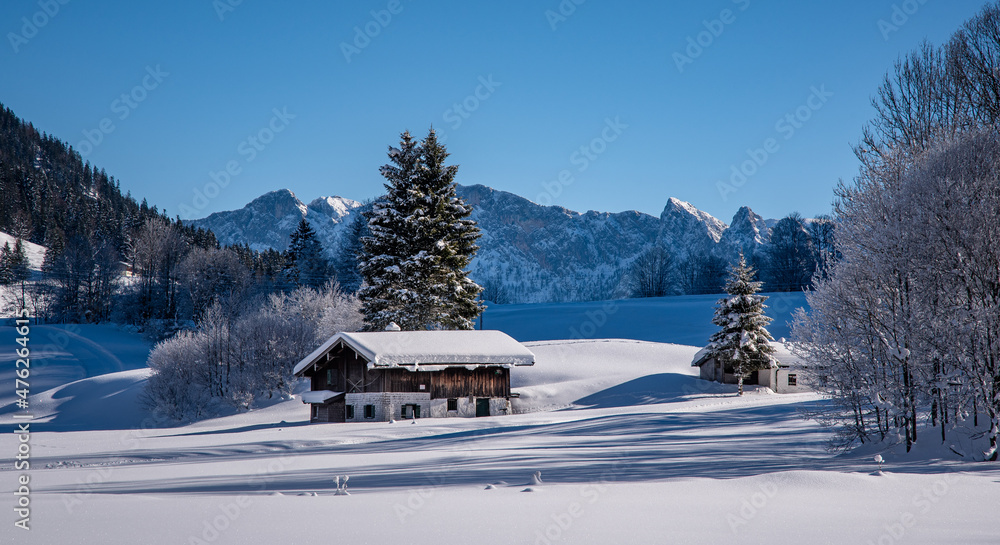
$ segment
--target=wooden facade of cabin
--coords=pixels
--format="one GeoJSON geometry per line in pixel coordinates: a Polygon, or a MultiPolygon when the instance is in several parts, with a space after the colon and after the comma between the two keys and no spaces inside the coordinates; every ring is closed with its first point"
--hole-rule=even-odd
{"type": "MultiPolygon", "coordinates": [[[[349,422],[382,421],[430,417],[470,416],[492,416],[510,413],[510,364],[469,361],[455,363],[453,355],[420,354],[421,361],[410,364],[379,366],[377,360],[378,354],[358,345],[367,339],[364,333],[334,337],[331,344],[298,365],[296,374],[310,379],[310,391],[302,399],[311,405],[311,422],[349,422]]],[[[408,332],[391,333],[405,341],[408,332]]],[[[424,336],[436,333],[458,333],[454,332],[419,332],[424,336]]],[[[443,342],[456,336],[444,335],[443,342]]],[[[368,334],[380,336],[384,342],[384,333],[368,334]]],[[[531,355],[518,344],[518,348],[531,355]]],[[[462,332],[470,335],[478,332],[462,332]]]]}

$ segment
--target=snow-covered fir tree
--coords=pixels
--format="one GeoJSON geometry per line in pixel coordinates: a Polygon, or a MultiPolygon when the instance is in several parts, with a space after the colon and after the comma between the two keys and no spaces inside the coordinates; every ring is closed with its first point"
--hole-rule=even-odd
{"type": "Polygon", "coordinates": [[[5,285],[13,282],[12,259],[12,251],[10,247],[9,242],[5,242],[2,248],[0,248],[0,285],[5,285]]]}
{"type": "Polygon", "coordinates": [[[454,179],[458,169],[457,165],[444,165],[448,155],[444,145],[437,141],[435,131],[431,129],[422,146],[423,165],[418,174],[418,182],[422,196],[424,214],[416,217],[418,224],[416,234],[419,249],[428,255],[424,259],[432,292],[427,300],[431,307],[425,310],[432,318],[432,323],[446,329],[473,329],[475,320],[484,308],[477,299],[483,289],[468,277],[467,269],[478,248],[476,241],[482,236],[475,221],[469,219],[473,209],[457,196],[454,179]]]}
{"type": "Polygon", "coordinates": [[[390,146],[388,153],[390,164],[381,166],[381,173],[386,179],[386,194],[378,198],[371,209],[365,213],[369,228],[370,236],[362,238],[363,252],[359,267],[365,282],[357,294],[361,298],[366,330],[381,330],[392,321],[406,329],[418,329],[402,311],[403,307],[413,295],[404,284],[404,261],[411,253],[409,238],[406,234],[406,219],[415,208],[408,190],[414,185],[417,169],[420,162],[418,142],[408,132],[404,132],[398,148],[390,146]]]}
{"type": "Polygon", "coordinates": [[[741,251],[737,264],[732,265],[725,289],[728,296],[719,300],[713,321],[721,329],[712,335],[708,348],[714,358],[722,363],[724,371],[737,375],[739,396],[743,394],[743,380],[752,372],[771,368],[777,364],[773,356],[775,349],[768,343],[774,339],[765,328],[772,320],[764,314],[766,296],[758,295],[762,283],[754,280],[755,270],[747,264],[741,251]]]}
{"type": "Polygon", "coordinates": [[[480,234],[475,222],[468,219],[473,209],[456,195],[454,178],[458,167],[445,165],[448,154],[432,130],[420,144],[407,132],[402,135],[399,148],[389,147],[390,163],[381,168],[387,191],[366,215],[371,236],[362,237],[363,253],[360,269],[366,283],[359,292],[368,330],[380,330],[393,321],[405,330],[440,329],[472,329],[476,318],[483,308],[477,300],[481,288],[469,279],[466,269],[478,248],[475,243],[480,234]]]}
{"type": "Polygon", "coordinates": [[[290,235],[290,243],[285,262],[287,280],[292,284],[314,287],[318,287],[324,284],[330,277],[330,265],[323,256],[323,248],[315,232],[308,222],[303,218],[298,225],[296,231],[290,235]]]}
{"type": "Polygon", "coordinates": [[[10,254],[9,263],[12,281],[16,283],[26,281],[30,276],[30,266],[22,239],[18,237],[10,254]]]}
{"type": "Polygon", "coordinates": [[[0,247],[0,285],[19,284],[20,291],[19,302],[19,308],[25,308],[25,299],[26,283],[31,275],[30,266],[23,243],[21,238],[17,238],[13,250],[6,241],[2,249],[0,247]]]}

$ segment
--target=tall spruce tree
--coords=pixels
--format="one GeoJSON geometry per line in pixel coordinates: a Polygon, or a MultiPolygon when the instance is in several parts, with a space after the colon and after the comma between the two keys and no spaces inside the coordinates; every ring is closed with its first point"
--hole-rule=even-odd
{"type": "Polygon", "coordinates": [[[456,195],[454,178],[458,167],[444,165],[448,154],[432,129],[421,145],[407,132],[403,133],[399,148],[389,147],[390,164],[382,166],[381,173],[386,179],[386,194],[377,200],[366,214],[370,235],[362,238],[363,252],[360,269],[366,283],[359,292],[368,330],[380,330],[393,321],[405,330],[442,329],[472,329],[476,318],[483,308],[476,299],[482,289],[469,279],[465,270],[478,248],[475,244],[480,235],[475,222],[469,219],[472,209],[456,195]]]}
{"type": "Polygon", "coordinates": [[[709,349],[712,356],[722,363],[724,371],[736,374],[738,382],[738,394],[743,396],[743,381],[752,372],[771,368],[777,363],[773,356],[775,349],[768,343],[774,339],[765,328],[772,320],[764,314],[766,296],[757,295],[763,283],[753,280],[756,271],[747,264],[741,251],[739,261],[731,267],[728,281],[725,287],[728,297],[720,298],[712,323],[722,328],[710,337],[709,349]]]}
{"type": "Polygon", "coordinates": [[[318,287],[325,283],[330,277],[330,267],[328,262],[323,256],[323,249],[315,231],[303,217],[295,230],[290,236],[290,244],[287,252],[285,265],[286,269],[286,280],[292,284],[318,287]]]}
{"type": "Polygon", "coordinates": [[[470,219],[472,208],[457,196],[455,179],[458,165],[445,165],[448,154],[444,145],[438,141],[435,131],[431,129],[422,146],[423,164],[418,173],[418,184],[424,206],[422,215],[417,216],[417,240],[421,251],[426,253],[426,266],[431,295],[428,299],[433,306],[426,312],[433,317],[431,323],[446,329],[474,329],[475,320],[484,308],[477,298],[483,289],[470,279],[466,270],[478,249],[476,242],[481,235],[476,222],[470,219]]]}
{"type": "Polygon", "coordinates": [[[402,134],[399,148],[390,146],[388,152],[390,163],[382,166],[380,172],[385,179],[386,194],[377,199],[370,210],[363,213],[368,222],[370,236],[362,238],[363,252],[359,267],[365,282],[357,295],[361,298],[366,330],[381,330],[391,322],[396,322],[403,330],[423,329],[417,317],[410,317],[404,312],[405,305],[414,294],[409,288],[405,261],[412,253],[409,237],[407,219],[416,207],[409,193],[410,188],[414,185],[418,166],[421,161],[418,143],[408,131],[402,134]]]}

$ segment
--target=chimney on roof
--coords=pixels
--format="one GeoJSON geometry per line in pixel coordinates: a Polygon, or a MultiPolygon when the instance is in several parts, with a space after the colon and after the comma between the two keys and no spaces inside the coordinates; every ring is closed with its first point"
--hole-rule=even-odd
{"type": "Polygon", "coordinates": [[[400,331],[401,329],[395,322],[391,322],[385,327],[385,331],[400,331]]]}

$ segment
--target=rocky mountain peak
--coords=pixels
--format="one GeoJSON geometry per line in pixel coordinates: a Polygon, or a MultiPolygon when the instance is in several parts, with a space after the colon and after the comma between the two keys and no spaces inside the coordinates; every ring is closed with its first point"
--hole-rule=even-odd
{"type": "MultiPolygon", "coordinates": [[[[485,286],[495,302],[532,302],[605,299],[620,296],[629,268],[635,259],[656,244],[673,252],[678,260],[714,254],[729,261],[739,248],[751,252],[770,237],[766,221],[747,208],[740,209],[730,226],[683,200],[670,197],[660,217],[634,211],[615,213],[591,211],[582,214],[557,206],[541,206],[521,196],[480,185],[457,186],[457,194],[473,207],[472,217],[482,230],[478,253],[470,266],[473,279],[485,286]]],[[[287,249],[289,236],[304,217],[316,231],[328,257],[334,258],[347,241],[348,227],[362,205],[358,201],[338,196],[317,198],[305,205],[287,188],[262,195],[240,210],[216,213],[191,223],[212,230],[222,244],[246,243],[256,249],[287,249]]]]}
{"type": "Polygon", "coordinates": [[[666,244],[686,250],[683,254],[699,251],[705,251],[718,242],[722,234],[727,228],[726,224],[709,214],[698,209],[688,202],[670,197],[660,217],[666,244]]]}
{"type": "Polygon", "coordinates": [[[363,203],[338,196],[331,197],[321,197],[314,200],[308,204],[307,208],[316,211],[324,216],[332,218],[342,218],[350,214],[351,210],[360,207],[363,203]]]}

